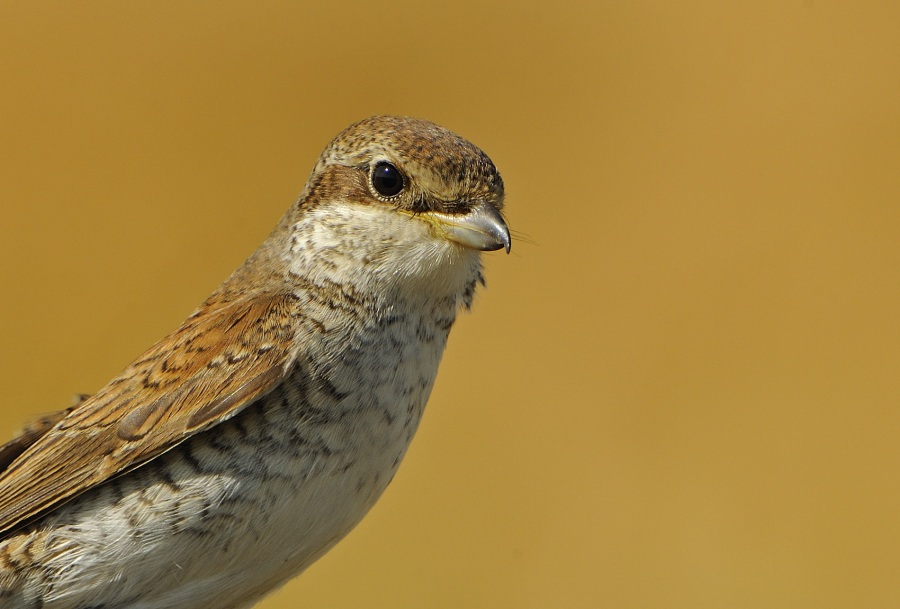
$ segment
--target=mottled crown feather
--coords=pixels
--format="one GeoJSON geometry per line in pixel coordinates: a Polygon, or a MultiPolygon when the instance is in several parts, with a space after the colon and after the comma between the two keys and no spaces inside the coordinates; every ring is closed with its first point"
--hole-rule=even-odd
{"type": "Polygon", "coordinates": [[[504,190],[503,181],[493,162],[483,151],[467,140],[449,130],[427,120],[398,116],[374,116],[352,124],[340,133],[324,150],[314,173],[329,165],[341,165],[360,167],[382,160],[396,164],[406,174],[415,178],[418,187],[431,195],[448,202],[463,199],[488,202],[498,209],[502,209],[504,190]]]}

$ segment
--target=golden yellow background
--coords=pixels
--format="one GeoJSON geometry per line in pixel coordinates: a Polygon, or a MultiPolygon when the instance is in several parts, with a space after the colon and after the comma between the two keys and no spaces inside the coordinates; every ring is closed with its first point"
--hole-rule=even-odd
{"type": "Polygon", "coordinates": [[[487,255],[489,287],[454,330],[424,423],[395,482],[365,521],[336,549],[260,607],[523,608],[835,608],[900,606],[900,6],[890,2],[771,1],[767,2],[382,2],[2,2],[0,15],[0,431],[8,437],[28,416],[66,406],[73,393],[94,391],[151,343],[172,329],[259,243],[299,192],[321,148],[348,123],[375,113],[407,114],[436,120],[485,148],[503,172],[508,192],[508,218],[516,236],[511,256],[487,255]]]}

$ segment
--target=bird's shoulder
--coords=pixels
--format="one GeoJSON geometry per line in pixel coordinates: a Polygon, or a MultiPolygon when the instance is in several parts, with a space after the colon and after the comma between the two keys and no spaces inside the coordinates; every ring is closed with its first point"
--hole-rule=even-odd
{"type": "Polygon", "coordinates": [[[296,357],[293,318],[299,314],[297,299],[289,292],[274,290],[261,293],[247,294],[217,293],[211,297],[174,332],[155,344],[101,390],[75,407],[46,418],[44,423],[0,449],[0,455],[8,448],[12,456],[0,472],[0,534],[18,527],[103,482],[147,462],[190,437],[228,419],[279,384],[296,357]]]}

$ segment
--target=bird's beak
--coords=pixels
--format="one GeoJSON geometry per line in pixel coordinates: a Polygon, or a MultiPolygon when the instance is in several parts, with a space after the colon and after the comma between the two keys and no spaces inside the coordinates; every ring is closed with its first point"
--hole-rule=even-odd
{"type": "Polygon", "coordinates": [[[487,203],[477,203],[467,214],[449,214],[438,212],[426,212],[418,214],[419,217],[429,222],[440,236],[468,248],[483,251],[491,251],[504,248],[508,254],[512,245],[508,227],[499,212],[494,206],[487,203]]]}

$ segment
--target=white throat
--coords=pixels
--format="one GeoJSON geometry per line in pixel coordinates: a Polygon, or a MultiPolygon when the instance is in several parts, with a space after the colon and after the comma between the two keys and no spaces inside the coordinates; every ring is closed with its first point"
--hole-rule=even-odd
{"type": "Polygon", "coordinates": [[[480,253],[460,246],[434,235],[426,222],[384,206],[343,202],[310,210],[293,228],[289,265],[291,273],[317,283],[349,285],[365,294],[376,294],[415,306],[445,301],[455,309],[469,304],[474,285],[481,277],[480,253]]]}

